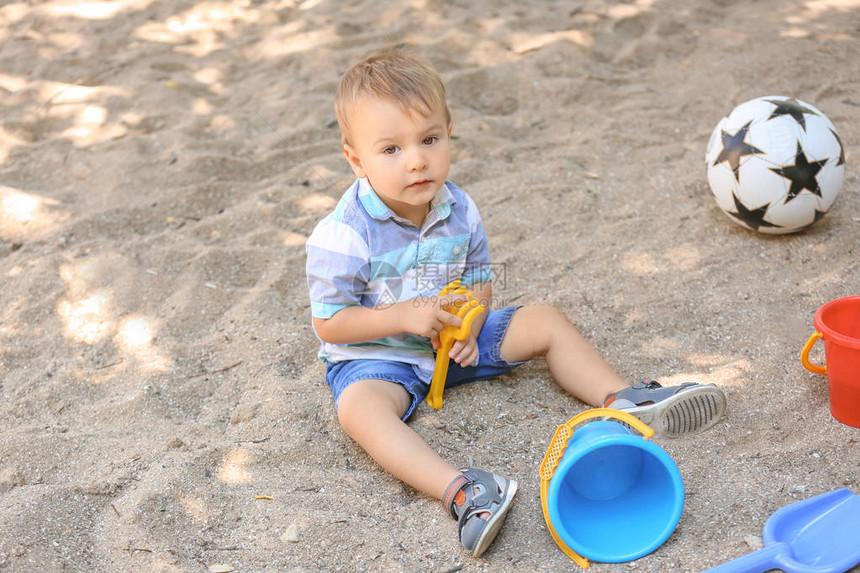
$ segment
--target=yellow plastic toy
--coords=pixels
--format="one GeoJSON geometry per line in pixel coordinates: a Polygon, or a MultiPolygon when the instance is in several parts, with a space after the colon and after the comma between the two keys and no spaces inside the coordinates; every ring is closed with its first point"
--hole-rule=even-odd
{"type": "Polygon", "coordinates": [[[436,410],[441,409],[443,405],[443,395],[450,359],[449,354],[455,340],[464,340],[469,336],[472,323],[477,315],[485,310],[484,306],[472,297],[472,293],[462,286],[460,280],[455,280],[448,284],[440,291],[439,296],[450,294],[464,294],[468,296],[469,300],[452,304],[454,310],[446,306],[446,310],[453,312],[462,319],[461,327],[455,327],[446,323],[439,335],[440,345],[437,351],[434,371],[429,392],[427,396],[427,402],[436,410]]]}

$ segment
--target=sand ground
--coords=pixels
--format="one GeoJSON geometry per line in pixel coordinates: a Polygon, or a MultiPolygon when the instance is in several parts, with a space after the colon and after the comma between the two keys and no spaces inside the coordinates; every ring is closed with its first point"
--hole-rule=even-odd
{"type": "Polygon", "coordinates": [[[686,508],[677,530],[657,552],[627,565],[594,564],[593,571],[699,571],[757,547],[765,519],[780,506],[843,486],[860,492],[860,431],[832,419],[825,377],[804,371],[798,358],[820,304],[858,291],[860,92],[860,3],[856,0],[589,0],[578,2],[247,0],[158,2],[151,0],[50,0],[0,4],[0,571],[563,571],[577,568],[550,540],[540,509],[538,468],[555,427],[587,407],[558,390],[539,360],[500,380],[449,392],[441,412],[422,406],[411,424],[450,461],[496,470],[520,480],[518,498],[494,546],[479,560],[459,548],[455,526],[432,501],[384,474],[340,431],[316,351],[304,275],[304,243],[315,222],[331,208],[353,177],[340,152],[331,99],[341,73],[371,50],[403,42],[433,61],[447,84],[455,123],[452,180],[472,194],[482,211],[494,259],[505,274],[496,296],[506,303],[548,302],[562,308],[625,378],[712,382],[724,388],[730,402],[724,421],[699,437],[660,442],[681,468],[686,490],[686,508]],[[791,95],[823,109],[840,131],[848,160],[843,192],[828,215],[805,233],[770,238],[735,226],[716,206],[705,179],[704,150],[716,121],[742,101],[765,95],[791,95]]]}

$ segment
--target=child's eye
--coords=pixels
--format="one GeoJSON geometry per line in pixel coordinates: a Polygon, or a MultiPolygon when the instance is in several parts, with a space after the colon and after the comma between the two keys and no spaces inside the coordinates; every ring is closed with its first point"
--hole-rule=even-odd
{"type": "Polygon", "coordinates": [[[394,154],[398,151],[398,147],[396,146],[387,146],[383,151],[384,155],[385,154],[391,155],[394,154]]]}
{"type": "Polygon", "coordinates": [[[431,145],[437,142],[439,138],[436,136],[428,136],[423,140],[423,144],[426,145],[431,145]]]}

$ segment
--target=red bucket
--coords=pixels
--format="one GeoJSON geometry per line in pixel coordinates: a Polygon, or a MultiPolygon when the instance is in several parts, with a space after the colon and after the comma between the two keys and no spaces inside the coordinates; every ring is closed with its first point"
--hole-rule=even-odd
{"type": "Polygon", "coordinates": [[[860,296],[851,296],[830,301],[819,308],[814,316],[815,332],[810,336],[801,353],[801,360],[805,368],[812,372],[826,375],[829,382],[832,415],[841,422],[856,427],[860,427],[860,296]],[[824,342],[826,366],[821,366],[811,363],[808,356],[810,351],[820,337],[824,342]]]}

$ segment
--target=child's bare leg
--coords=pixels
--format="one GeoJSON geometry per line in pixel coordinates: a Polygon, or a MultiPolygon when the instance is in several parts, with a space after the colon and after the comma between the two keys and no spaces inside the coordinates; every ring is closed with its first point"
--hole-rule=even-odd
{"type": "Polygon", "coordinates": [[[582,336],[564,314],[549,305],[524,306],[515,312],[500,347],[502,357],[509,362],[527,360],[536,356],[545,356],[551,372],[557,383],[569,393],[592,406],[602,406],[608,395],[629,386],[582,336]]]}
{"type": "Polygon", "coordinates": [[[339,398],[337,414],[341,425],[348,435],[354,440],[389,473],[415,488],[437,499],[441,499],[448,484],[461,473],[445,461],[415,432],[400,419],[410,404],[411,396],[403,387],[397,384],[380,380],[364,380],[352,384],[345,389],[339,398]]]}
{"type": "Polygon", "coordinates": [[[338,404],[338,418],[345,431],[387,471],[404,482],[433,497],[441,500],[447,493],[448,497],[444,506],[459,523],[459,537],[465,548],[475,556],[481,555],[494,539],[510,506],[517,488],[517,482],[472,468],[463,474],[446,462],[416,433],[401,420],[402,415],[407,411],[411,398],[406,390],[400,385],[380,380],[364,380],[349,385],[340,396],[338,404]]]}

